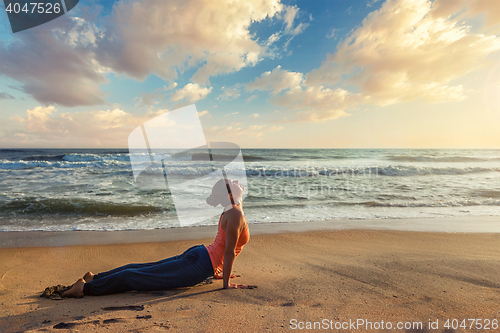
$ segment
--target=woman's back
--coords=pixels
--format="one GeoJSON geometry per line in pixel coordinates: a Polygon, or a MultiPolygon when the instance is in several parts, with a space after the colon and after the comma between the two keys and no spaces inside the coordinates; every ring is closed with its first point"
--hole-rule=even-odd
{"type": "MultiPolygon", "coordinates": [[[[222,214],[219,220],[218,231],[214,241],[211,245],[207,246],[207,250],[210,256],[214,270],[214,275],[219,275],[222,271],[224,257],[226,241],[226,233],[223,226],[227,225],[227,221],[223,218],[227,211],[222,213],[222,214]]],[[[237,256],[241,251],[244,245],[249,241],[250,235],[248,225],[243,215],[244,224],[242,227],[243,229],[240,233],[236,244],[235,251],[235,256],[237,256]]],[[[236,205],[234,209],[238,209],[236,205]]]]}

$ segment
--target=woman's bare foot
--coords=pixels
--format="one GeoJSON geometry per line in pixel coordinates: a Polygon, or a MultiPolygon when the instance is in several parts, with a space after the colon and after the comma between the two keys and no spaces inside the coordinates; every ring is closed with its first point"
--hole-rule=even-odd
{"type": "Polygon", "coordinates": [[[94,277],[94,274],[91,272],[87,272],[84,276],[83,278],[85,281],[87,283],[92,281],[94,277]]]}
{"type": "Polygon", "coordinates": [[[70,289],[63,293],[62,297],[69,297],[76,298],[80,298],[84,296],[83,289],[83,288],[85,284],[85,280],[83,279],[79,279],[70,289]]]}

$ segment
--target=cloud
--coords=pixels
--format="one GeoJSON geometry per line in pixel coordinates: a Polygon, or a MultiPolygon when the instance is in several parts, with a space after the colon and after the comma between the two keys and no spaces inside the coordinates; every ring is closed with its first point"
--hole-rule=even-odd
{"type": "Polygon", "coordinates": [[[241,94],[241,89],[238,85],[231,87],[222,87],[223,93],[216,98],[219,100],[233,100],[238,98],[241,94]]]}
{"type": "Polygon", "coordinates": [[[434,9],[442,14],[437,15],[433,10],[432,3],[427,0],[388,0],[377,10],[372,12],[364,19],[362,24],[340,42],[336,52],[327,56],[326,61],[318,68],[306,74],[284,70],[279,66],[272,71],[267,71],[245,86],[249,90],[266,90],[271,92],[270,102],[296,112],[281,118],[279,122],[298,122],[321,121],[348,116],[346,111],[367,104],[380,106],[419,100],[429,103],[437,103],[447,101],[457,101],[465,98],[463,85],[452,82],[470,72],[483,67],[487,55],[500,49],[500,39],[495,36],[471,32],[471,28],[450,17],[451,13],[461,10],[460,7],[444,0],[438,0],[434,9]]]}
{"type": "Polygon", "coordinates": [[[17,115],[13,116],[10,120],[16,120],[20,123],[25,123],[26,129],[30,131],[43,132],[48,132],[47,123],[50,119],[50,115],[56,110],[53,106],[45,107],[38,106],[31,110],[26,110],[26,118],[23,118],[17,115]]]}
{"type": "MultiPolygon", "coordinates": [[[[273,57],[276,48],[271,48],[250,32],[251,24],[269,19],[279,19],[284,21],[282,29],[286,34],[293,35],[302,32],[306,25],[295,24],[299,9],[284,5],[278,0],[254,0],[244,1],[222,0],[207,1],[201,0],[139,0],[116,2],[106,24],[99,28],[85,19],[66,15],[37,28],[15,35],[9,42],[0,41],[0,74],[11,78],[18,82],[22,91],[31,96],[43,105],[84,106],[103,104],[106,96],[100,89],[101,84],[107,83],[106,74],[111,73],[122,74],[137,80],[144,80],[152,74],[173,83],[178,75],[190,69],[194,71],[191,82],[207,86],[210,77],[234,72],[257,63],[266,57],[273,57]]],[[[171,83],[166,89],[174,89],[171,83]]]]}
{"type": "Polygon", "coordinates": [[[200,117],[200,118],[205,115],[206,115],[210,116],[208,110],[203,110],[205,111],[198,112],[198,117],[200,117]]]}
{"type": "Polygon", "coordinates": [[[16,98],[8,93],[4,92],[0,92],[0,100],[7,99],[14,99],[16,98]]]}
{"type": "Polygon", "coordinates": [[[208,141],[214,141],[218,140],[223,141],[230,141],[234,139],[246,140],[250,142],[257,141],[262,141],[264,134],[276,132],[281,130],[285,127],[281,126],[257,125],[250,125],[245,127],[235,124],[236,125],[222,126],[214,126],[208,129],[205,133],[208,141]]]}
{"type": "Polygon", "coordinates": [[[500,2],[496,0],[435,0],[432,5],[432,10],[431,15],[436,18],[440,17],[443,18],[447,18],[453,15],[464,14],[459,17],[474,17],[480,15],[484,15],[486,28],[490,28],[500,23],[500,2]]]}
{"type": "Polygon", "coordinates": [[[471,0],[467,7],[468,13],[471,15],[485,14],[484,15],[486,19],[486,23],[487,27],[491,27],[500,23],[500,2],[497,0],[471,0]]]}
{"type": "Polygon", "coordinates": [[[191,78],[193,82],[206,85],[211,76],[234,72],[248,66],[252,66],[268,55],[268,50],[256,40],[249,30],[252,23],[275,17],[284,10],[285,28],[297,34],[300,25],[292,29],[295,16],[298,9],[283,5],[277,0],[262,0],[241,1],[219,0],[210,1],[198,0],[145,0],[137,2],[119,2],[114,8],[111,25],[100,42],[97,54],[100,62],[115,71],[143,81],[149,74],[154,74],[166,80],[173,80],[177,78],[177,72],[201,65],[191,78]]]}
{"type": "Polygon", "coordinates": [[[375,4],[376,3],[380,1],[381,0],[370,0],[367,2],[367,6],[369,7],[373,7],[375,4]]]}
{"type": "Polygon", "coordinates": [[[137,102],[149,106],[160,103],[163,99],[164,97],[164,93],[160,92],[164,89],[159,89],[150,93],[145,93],[147,92],[140,93],[140,97],[136,98],[137,102]]]}
{"type": "Polygon", "coordinates": [[[256,78],[253,82],[246,84],[246,89],[251,91],[256,90],[271,90],[274,95],[275,95],[284,90],[291,89],[300,89],[301,84],[304,79],[303,74],[298,72],[293,72],[287,71],[282,69],[281,66],[277,66],[273,71],[268,71],[263,73],[260,77],[256,78]]]}
{"type": "Polygon", "coordinates": [[[364,96],[357,94],[353,94],[341,88],[334,89],[326,88],[322,86],[311,86],[293,90],[288,90],[283,94],[272,97],[270,101],[276,105],[282,106],[294,111],[300,111],[291,116],[286,116],[279,121],[281,122],[318,122],[348,116],[345,110],[355,107],[363,103],[364,96]]]}
{"type": "Polygon", "coordinates": [[[252,95],[246,99],[246,101],[247,103],[258,97],[258,96],[254,94],[255,95],[252,95]]]}
{"type": "Polygon", "coordinates": [[[106,110],[95,110],[86,112],[64,113],[58,114],[57,109],[52,106],[46,107],[38,106],[27,111],[23,117],[17,115],[11,118],[11,124],[0,132],[2,134],[1,141],[3,146],[18,147],[21,143],[22,147],[38,147],[42,145],[48,147],[127,147],[128,136],[132,130],[146,121],[169,110],[159,110],[145,114],[137,115],[126,112],[118,108],[106,110]],[[24,142],[19,142],[20,137],[24,142]]]}
{"type": "Polygon", "coordinates": [[[272,71],[265,72],[262,75],[246,85],[247,90],[261,90],[270,91],[272,96],[270,102],[276,105],[282,106],[294,111],[301,111],[293,116],[288,116],[284,118],[280,118],[280,121],[298,122],[317,121],[321,121],[343,117],[347,115],[344,110],[351,108],[359,104],[364,97],[358,94],[352,94],[343,89],[331,89],[320,86],[303,86],[304,74],[297,72],[292,72],[285,70],[278,66],[272,71]]]}
{"type": "Polygon", "coordinates": [[[337,36],[336,38],[335,36],[338,31],[343,29],[340,29],[332,28],[328,34],[327,33],[326,38],[330,39],[335,37],[336,40],[337,36]]]}
{"type": "Polygon", "coordinates": [[[284,28],[284,33],[287,34],[295,36],[303,32],[305,28],[306,28],[310,25],[306,23],[300,23],[296,26],[294,28],[294,24],[295,20],[299,13],[299,8],[296,6],[285,6],[284,9],[282,17],[283,17],[285,29],[284,28]]]}
{"type": "Polygon", "coordinates": [[[21,90],[30,95],[36,100],[44,105],[57,104],[65,106],[92,105],[104,103],[104,94],[99,90],[99,86],[107,81],[101,72],[102,68],[96,63],[92,49],[96,39],[97,30],[94,25],[81,19],[65,15],[57,19],[57,27],[53,21],[46,24],[53,30],[49,33],[34,28],[19,34],[8,42],[0,42],[0,75],[8,76],[21,84],[21,90]]]}
{"type": "Polygon", "coordinates": [[[184,87],[173,92],[170,98],[173,101],[187,100],[188,102],[193,103],[196,101],[204,98],[211,92],[212,88],[202,87],[196,83],[187,83],[184,87]]]}
{"type": "Polygon", "coordinates": [[[436,18],[441,17],[446,18],[460,11],[464,6],[467,0],[435,0],[432,5],[432,10],[431,15],[436,18]]]}
{"type": "Polygon", "coordinates": [[[258,118],[261,116],[257,113],[253,113],[252,116],[254,118],[258,118]]]}
{"type": "MultiPolygon", "coordinates": [[[[283,28],[279,31],[272,34],[268,39],[266,45],[268,47],[280,40],[282,37],[287,37],[286,41],[284,42],[282,47],[284,51],[288,51],[288,46],[295,36],[303,32],[309,25],[309,23],[298,23],[295,27],[294,24],[299,15],[299,8],[296,6],[287,6],[285,5],[280,13],[277,14],[277,17],[283,20],[283,28]]],[[[275,48],[271,53],[278,57],[279,53],[275,48]]],[[[290,50],[286,55],[291,55],[292,51],[290,50]]],[[[312,16],[309,14],[309,20],[312,21],[312,16]]]]}
{"type": "Polygon", "coordinates": [[[154,91],[149,93],[145,92],[139,93],[140,97],[136,97],[135,99],[137,103],[138,104],[135,105],[140,106],[140,104],[143,104],[147,106],[152,106],[161,103],[165,97],[167,93],[164,92],[166,92],[174,89],[178,86],[178,82],[173,82],[168,85],[164,85],[163,87],[159,88],[154,91]]]}
{"type": "Polygon", "coordinates": [[[161,89],[164,91],[167,91],[175,89],[178,85],[178,83],[177,82],[173,82],[171,83],[167,86],[168,85],[163,85],[165,86],[161,89]]]}
{"type": "MultiPolygon", "coordinates": [[[[369,102],[376,105],[384,105],[420,99],[427,102],[440,102],[464,99],[463,87],[459,85],[451,85],[451,81],[483,66],[486,56],[500,49],[500,40],[496,36],[470,32],[470,27],[449,18],[445,19],[432,15],[432,3],[427,0],[387,0],[380,9],[371,13],[363,20],[363,24],[349,35],[338,47],[336,52],[328,56],[322,66],[306,74],[306,84],[313,86],[322,85],[332,85],[340,83],[343,75],[348,77],[347,82],[356,86],[364,96],[369,97],[369,102]]],[[[450,13],[458,9],[449,2],[443,1],[436,4],[442,13],[450,13]]]]}

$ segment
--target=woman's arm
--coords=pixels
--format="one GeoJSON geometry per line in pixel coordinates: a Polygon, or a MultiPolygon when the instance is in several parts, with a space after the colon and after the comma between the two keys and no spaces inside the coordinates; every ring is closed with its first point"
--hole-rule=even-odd
{"type": "MultiPolygon", "coordinates": [[[[214,279],[223,279],[223,277],[222,273],[220,274],[214,275],[214,279]]],[[[231,280],[233,278],[240,277],[240,275],[235,275],[231,274],[230,276],[231,280]]]]}

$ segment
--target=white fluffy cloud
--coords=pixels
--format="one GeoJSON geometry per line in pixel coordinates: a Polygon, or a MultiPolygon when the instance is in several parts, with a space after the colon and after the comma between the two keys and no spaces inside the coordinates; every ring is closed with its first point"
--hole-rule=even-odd
{"type": "Polygon", "coordinates": [[[251,23],[275,17],[278,13],[285,12],[284,18],[286,29],[291,31],[297,8],[282,5],[279,0],[237,0],[216,0],[212,1],[198,0],[144,0],[137,2],[120,2],[114,8],[111,28],[107,30],[98,50],[98,58],[101,63],[117,72],[142,80],[152,73],[166,80],[176,79],[178,71],[202,64],[192,77],[194,83],[207,84],[210,76],[237,71],[244,67],[252,66],[263,58],[269,50],[259,44],[249,31],[251,23]]]}
{"type": "Polygon", "coordinates": [[[38,147],[42,145],[49,147],[127,147],[127,138],[132,130],[146,121],[169,110],[160,110],[140,115],[131,114],[118,108],[106,110],[95,110],[87,112],[63,113],[59,114],[56,108],[52,106],[44,107],[39,106],[26,111],[24,116],[13,116],[8,128],[4,128],[0,140],[4,146],[15,147],[19,146],[28,147],[38,147]]]}
{"type": "Polygon", "coordinates": [[[310,85],[331,84],[339,83],[343,75],[350,75],[348,82],[356,85],[364,95],[370,97],[370,102],[379,105],[410,101],[418,98],[430,102],[457,100],[463,97],[463,87],[459,84],[453,85],[450,81],[481,67],[486,56],[500,48],[500,39],[495,36],[471,32],[469,27],[448,16],[462,8],[455,2],[442,0],[435,3],[435,9],[439,15],[432,14],[432,2],[428,0],[387,0],[380,9],[369,14],[364,20],[362,26],[353,31],[338,47],[336,53],[329,55],[322,66],[306,75],[306,83],[310,85]]]}
{"type": "Polygon", "coordinates": [[[205,111],[198,112],[198,117],[202,118],[200,117],[207,115],[207,117],[210,117],[210,115],[208,111],[209,110],[203,110],[205,111]]]}
{"type": "Polygon", "coordinates": [[[30,131],[41,132],[48,132],[50,131],[46,124],[50,121],[50,116],[55,110],[54,106],[44,107],[38,106],[31,110],[26,110],[26,118],[23,118],[17,115],[12,118],[12,120],[16,120],[20,123],[24,123],[26,129],[30,131]]]}
{"type": "Polygon", "coordinates": [[[299,13],[299,8],[296,6],[285,6],[284,9],[285,9],[283,15],[282,15],[284,22],[285,27],[284,32],[285,34],[294,35],[300,34],[309,25],[305,23],[300,23],[296,26],[294,28],[294,23],[299,13]]]}
{"type": "Polygon", "coordinates": [[[475,15],[484,14],[486,21],[486,26],[491,27],[495,25],[500,24],[500,1],[496,0],[471,0],[467,7],[467,12],[468,10],[469,15],[475,15]]]}
{"type": "Polygon", "coordinates": [[[465,98],[463,85],[452,81],[483,66],[487,56],[500,49],[500,38],[491,34],[472,32],[470,27],[460,22],[456,15],[467,8],[466,15],[476,15],[484,10],[492,9],[487,16],[490,21],[496,21],[496,11],[500,5],[500,1],[478,0],[463,1],[437,0],[433,3],[429,0],[387,0],[379,9],[369,14],[358,27],[339,44],[335,53],[328,55],[326,61],[318,68],[306,74],[283,70],[279,66],[272,71],[264,73],[245,86],[249,90],[264,90],[271,91],[271,102],[298,112],[291,116],[287,116],[283,121],[322,121],[348,115],[345,111],[364,104],[383,105],[419,100],[431,103],[459,100],[465,98]],[[338,86],[351,86],[354,93],[338,86]]]}
{"type": "Polygon", "coordinates": [[[0,75],[8,76],[19,83],[21,89],[42,104],[57,104],[65,106],[94,105],[104,103],[104,94],[99,90],[99,86],[106,82],[101,66],[96,63],[93,51],[97,33],[95,26],[81,19],[65,15],[59,18],[44,25],[44,29],[52,29],[52,32],[40,31],[36,28],[18,34],[8,43],[0,41],[0,75]]]}
{"type": "Polygon", "coordinates": [[[308,87],[303,85],[304,75],[298,72],[292,72],[285,70],[278,66],[272,71],[265,72],[262,75],[246,85],[247,90],[265,90],[270,91],[273,96],[270,100],[274,104],[288,108],[290,110],[301,111],[295,115],[280,119],[280,121],[322,121],[342,117],[347,115],[344,110],[348,109],[360,103],[363,97],[358,94],[352,94],[341,88],[331,89],[320,86],[310,86],[308,87]]]}
{"type": "Polygon", "coordinates": [[[193,103],[196,101],[204,98],[211,92],[212,88],[202,87],[196,83],[187,83],[184,87],[173,92],[170,98],[173,101],[180,101],[184,100],[188,102],[193,103]]]}
{"type": "Polygon", "coordinates": [[[241,94],[241,88],[238,86],[240,85],[236,85],[232,87],[223,87],[221,88],[223,92],[217,99],[222,100],[230,100],[237,99],[241,94]]]}
{"type": "MultiPolygon", "coordinates": [[[[253,23],[273,18],[283,20],[282,35],[295,35],[303,31],[304,25],[294,24],[299,8],[284,5],[278,0],[139,0],[117,2],[108,18],[109,22],[100,29],[83,19],[66,15],[44,25],[16,35],[10,42],[0,42],[0,74],[11,78],[19,83],[22,90],[44,105],[56,104],[64,106],[78,106],[103,104],[105,96],[99,88],[106,81],[106,73],[122,74],[138,80],[143,80],[151,74],[156,75],[172,84],[180,73],[184,73],[188,69],[197,69],[190,80],[196,84],[207,85],[211,76],[231,73],[255,64],[265,57],[272,56],[273,52],[265,41],[259,41],[257,37],[249,32],[253,23]]],[[[144,101],[149,102],[147,95],[144,101]]]]}
{"type": "Polygon", "coordinates": [[[243,126],[239,123],[235,124],[226,126],[214,126],[208,129],[205,133],[208,141],[223,141],[234,140],[238,141],[245,140],[250,142],[257,141],[261,141],[265,134],[279,131],[283,129],[283,126],[255,125],[243,126]]]}
{"type": "Polygon", "coordinates": [[[432,11],[431,13],[433,17],[439,17],[446,18],[460,11],[464,6],[467,0],[435,0],[432,6],[432,11]]]}
{"type": "Polygon", "coordinates": [[[361,94],[353,94],[341,88],[334,89],[326,88],[322,86],[311,86],[295,90],[290,90],[281,95],[274,96],[271,100],[274,104],[285,107],[291,110],[301,111],[292,116],[287,117],[282,121],[303,122],[318,122],[348,116],[345,110],[361,105],[364,98],[361,94]]]}
{"type": "Polygon", "coordinates": [[[268,71],[263,73],[262,75],[246,85],[247,90],[253,91],[254,90],[270,90],[275,95],[281,92],[281,91],[289,89],[294,90],[299,89],[304,79],[303,74],[298,72],[293,72],[287,71],[282,69],[281,66],[277,66],[273,71],[268,71]]]}

